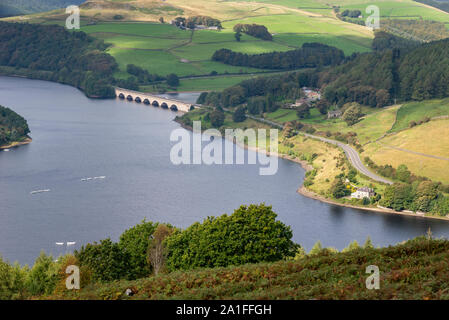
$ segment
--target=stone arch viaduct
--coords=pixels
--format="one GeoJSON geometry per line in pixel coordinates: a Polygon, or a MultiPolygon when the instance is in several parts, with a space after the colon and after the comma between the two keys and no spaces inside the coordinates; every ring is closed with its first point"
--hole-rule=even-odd
{"type": "Polygon", "coordinates": [[[117,97],[122,100],[133,101],[144,104],[171,110],[174,111],[188,112],[198,107],[197,105],[188,103],[174,99],[162,97],[146,93],[139,92],[127,89],[116,87],[115,92],[117,97]]]}

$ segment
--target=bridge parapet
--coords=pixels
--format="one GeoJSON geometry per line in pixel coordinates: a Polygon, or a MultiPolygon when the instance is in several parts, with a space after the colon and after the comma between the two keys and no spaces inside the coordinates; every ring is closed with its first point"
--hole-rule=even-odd
{"type": "Polygon", "coordinates": [[[188,103],[176,99],[161,97],[152,94],[140,92],[122,88],[116,87],[115,90],[116,96],[120,99],[124,100],[125,99],[129,101],[134,101],[138,103],[143,103],[147,105],[151,105],[168,109],[175,111],[188,112],[200,106],[193,104],[188,103]]]}

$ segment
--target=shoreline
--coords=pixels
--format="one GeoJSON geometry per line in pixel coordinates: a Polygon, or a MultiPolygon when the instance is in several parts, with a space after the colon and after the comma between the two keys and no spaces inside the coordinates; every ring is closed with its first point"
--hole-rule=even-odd
{"type": "MultiPolygon", "coordinates": [[[[325,203],[338,206],[367,211],[378,213],[398,215],[420,218],[427,219],[434,219],[438,220],[449,221],[449,217],[430,216],[422,215],[410,212],[400,211],[396,211],[392,209],[375,207],[366,207],[349,204],[340,203],[332,199],[329,199],[314,192],[308,189],[302,184],[297,190],[296,192],[301,195],[305,197],[325,203]]],[[[275,156],[279,158],[294,162],[300,165],[306,172],[312,170],[313,168],[310,164],[305,161],[294,158],[287,155],[276,153],[278,154],[272,153],[275,156]]],[[[262,152],[267,154],[267,151],[263,149],[259,149],[258,147],[251,147],[246,145],[242,145],[233,141],[233,143],[247,150],[258,152],[262,152]]],[[[187,130],[193,131],[192,127],[186,125],[175,119],[173,120],[179,124],[179,125],[187,130]]]]}
{"type": "Polygon", "coordinates": [[[32,142],[32,139],[29,137],[28,137],[23,141],[17,142],[13,142],[8,145],[0,146],[0,150],[8,149],[18,147],[22,145],[26,145],[32,142]]]}

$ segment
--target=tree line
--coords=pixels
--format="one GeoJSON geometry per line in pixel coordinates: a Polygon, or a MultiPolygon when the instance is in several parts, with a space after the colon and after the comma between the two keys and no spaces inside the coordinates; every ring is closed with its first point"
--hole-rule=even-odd
{"type": "Polygon", "coordinates": [[[449,215],[449,197],[445,196],[449,191],[449,186],[441,183],[434,182],[425,177],[417,176],[410,172],[406,165],[402,164],[395,168],[390,165],[376,165],[369,157],[365,157],[365,163],[379,174],[383,176],[397,181],[396,183],[387,187],[381,199],[380,204],[398,211],[403,210],[407,210],[427,212],[443,216],[449,215]]]}
{"type": "Polygon", "coordinates": [[[222,29],[221,21],[217,19],[207,16],[193,16],[188,18],[182,17],[177,17],[173,20],[174,24],[178,27],[183,27],[191,29],[193,29],[198,25],[202,25],[208,27],[217,27],[220,29],[222,29]]]}
{"type": "Polygon", "coordinates": [[[265,69],[277,69],[288,70],[302,68],[312,68],[320,66],[336,65],[344,61],[344,54],[342,50],[322,44],[316,43],[304,43],[302,48],[283,52],[276,52],[257,54],[252,55],[244,53],[235,52],[228,49],[221,49],[216,51],[212,56],[212,60],[224,63],[229,65],[251,67],[265,69]]]}
{"type": "Polygon", "coordinates": [[[114,82],[113,73],[119,68],[114,58],[104,52],[106,46],[102,41],[94,39],[83,32],[71,32],[60,26],[52,25],[40,25],[24,23],[12,23],[0,22],[0,66],[12,67],[23,74],[29,74],[31,78],[36,78],[68,84],[83,90],[88,97],[107,98],[116,96],[113,87],[114,82]]]}

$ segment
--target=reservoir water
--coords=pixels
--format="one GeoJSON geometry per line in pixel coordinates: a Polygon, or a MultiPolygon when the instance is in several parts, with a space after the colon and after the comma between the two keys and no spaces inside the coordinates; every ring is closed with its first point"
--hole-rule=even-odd
{"type": "MultiPolygon", "coordinates": [[[[280,159],[278,173],[272,176],[260,176],[257,165],[173,165],[170,160],[170,133],[180,127],[173,120],[177,113],[159,108],[116,100],[90,100],[75,88],[54,83],[17,78],[0,77],[0,105],[9,107],[26,118],[31,130],[32,143],[0,153],[0,254],[8,260],[31,264],[41,250],[57,255],[66,251],[65,247],[56,246],[55,242],[76,242],[69,251],[84,244],[109,237],[115,241],[123,231],[145,219],[169,223],[184,228],[209,216],[232,212],[242,204],[261,203],[272,205],[280,220],[293,228],[294,240],[309,250],[318,239],[323,245],[343,249],[353,240],[363,243],[368,235],[376,245],[385,246],[425,234],[429,226],[434,236],[446,238],[449,234],[449,222],[369,212],[334,206],[300,196],[296,191],[302,183],[304,172],[299,165],[280,159]],[[33,190],[49,190],[49,192],[30,194],[33,190]],[[82,180],[90,177],[105,177],[96,179],[82,180]]],[[[184,94],[176,99],[194,99],[194,95],[184,94]]]]}

